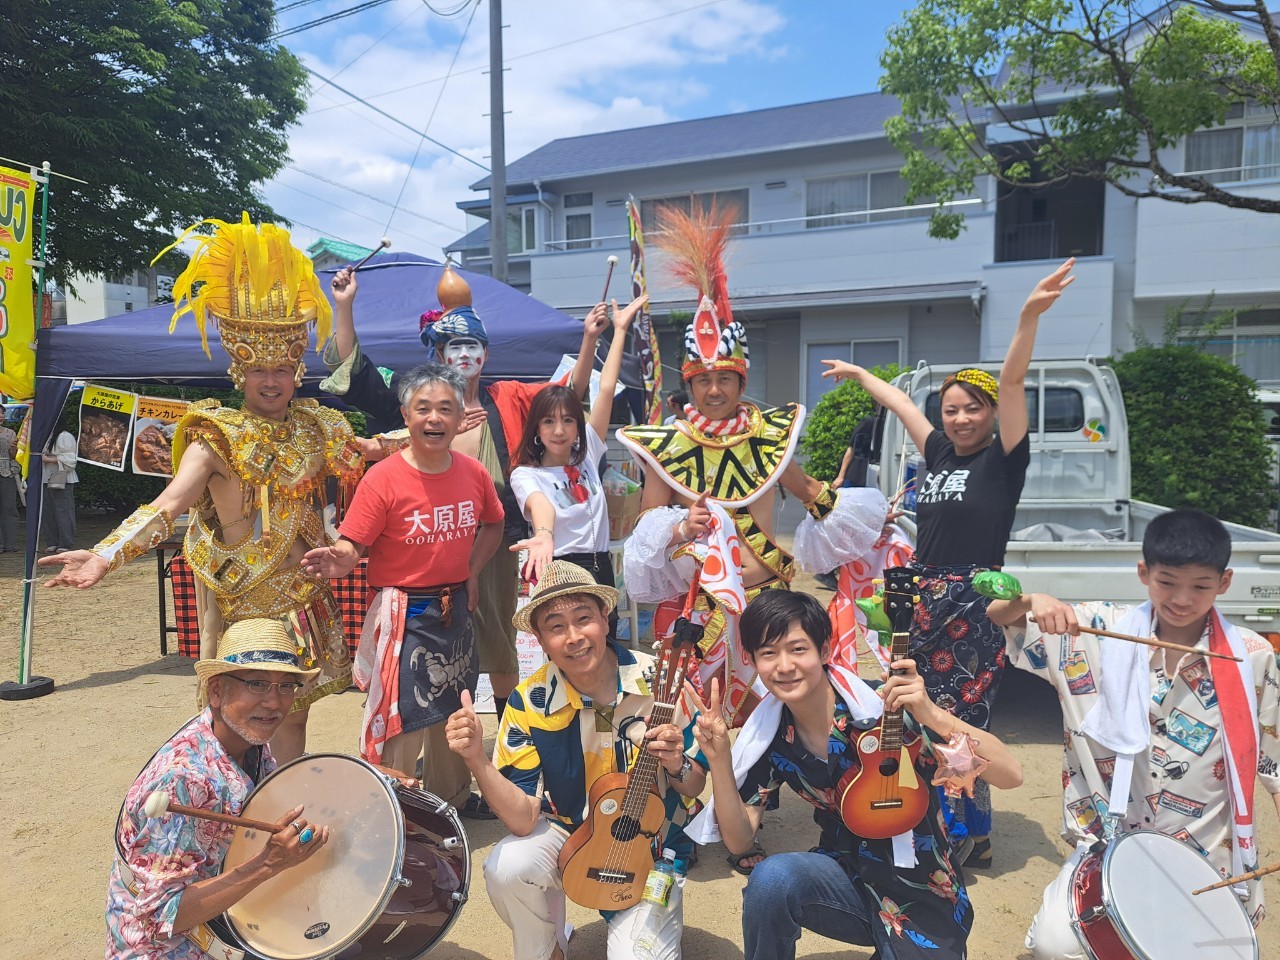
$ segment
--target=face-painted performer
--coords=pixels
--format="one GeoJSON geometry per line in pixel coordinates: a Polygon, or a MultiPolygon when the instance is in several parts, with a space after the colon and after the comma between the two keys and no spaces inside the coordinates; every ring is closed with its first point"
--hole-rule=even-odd
{"type": "MultiPolygon", "coordinates": [[[[851,488],[836,493],[791,462],[804,419],[804,407],[794,403],[782,408],[763,408],[743,399],[749,363],[745,329],[732,315],[722,259],[736,211],[713,208],[708,212],[697,209],[692,216],[664,207],[659,216],[661,248],[670,259],[675,277],[697,290],[698,307],[685,335],[682,373],[692,398],[683,419],[669,425],[624,427],[617,436],[645,469],[642,515],[625,553],[625,576],[629,593],[641,602],[662,602],[654,624],[660,632],[679,614],[696,562],[677,548],[691,541],[724,542],[726,575],[740,577],[746,601],[767,590],[787,588],[794,574],[794,559],[774,540],[773,507],[778,483],[802,501],[811,515],[803,521],[796,537],[797,557],[808,567],[825,571],[863,553],[880,536],[888,507],[875,490],[851,488]],[[733,529],[716,532],[709,503],[723,508],[733,529]]],[[[726,715],[731,723],[742,723],[756,697],[751,691],[757,673],[736,642],[737,612],[702,592],[692,616],[705,625],[699,673],[703,688],[713,676],[720,675],[726,715]]],[[[701,583],[707,585],[709,569],[704,562],[701,583]]]]}
{"type": "Polygon", "coordinates": [[[304,749],[309,704],[350,684],[350,659],[337,606],[327,584],[309,576],[298,566],[305,551],[328,543],[322,516],[327,479],[337,477],[344,496],[356,487],[364,465],[349,424],[340,414],[309,399],[293,399],[302,377],[310,327],[316,324],[319,343],[327,339],[331,312],[306,255],[291,245],[288,232],[267,223],[255,228],[246,215],[239,224],[209,219],[216,232],[201,238],[188,266],[175,283],[176,319],[193,312],[204,340],[207,319],[212,316],[231,361],[228,372],[235,386],[244,392],[244,409],[230,409],[211,399],[195,403],[178,424],[173,445],[174,479],[157,499],[140,508],[93,549],[65,552],[41,561],[64,569],[45,586],[90,587],[108,573],[173,536],[173,518],[190,511],[184,551],[200,586],[201,654],[212,657],[224,624],[259,617],[279,620],[295,639],[305,667],[320,669],[293,701],[290,714],[276,736],[274,753],[283,762],[301,755],[304,749]]]}
{"type": "MultiPolygon", "coordinates": [[[[503,541],[481,574],[474,623],[481,672],[489,674],[499,717],[519,676],[512,619],[516,606],[518,558],[507,549],[527,535],[522,513],[509,486],[511,463],[520,441],[533,398],[548,382],[496,381],[481,385],[481,377],[488,356],[489,338],[485,325],[472,306],[470,285],[448,265],[436,288],[441,309],[423,313],[418,337],[436,359],[459,370],[466,379],[464,423],[451,449],[480,460],[494,481],[506,516],[503,541]]],[[[351,268],[336,273],[332,286],[336,310],[336,336],[324,355],[332,373],[320,386],[369,416],[375,429],[394,432],[380,435],[365,448],[366,458],[379,459],[407,445],[395,379],[385,375],[361,350],[353,318],[358,279],[351,268]]],[[[579,355],[568,384],[578,396],[585,396],[599,335],[610,322],[604,304],[600,304],[586,317],[579,355]]],[[[486,814],[478,794],[462,812],[486,814]]]]}

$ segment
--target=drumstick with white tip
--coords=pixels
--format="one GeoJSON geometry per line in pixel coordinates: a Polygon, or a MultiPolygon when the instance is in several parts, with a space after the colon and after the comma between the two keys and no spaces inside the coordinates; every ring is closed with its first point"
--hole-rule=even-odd
{"type": "Polygon", "coordinates": [[[163,818],[171,812],[263,831],[274,834],[279,832],[285,828],[279,825],[244,817],[184,805],[172,802],[169,793],[162,791],[154,791],[148,797],[142,809],[148,818],[163,818]]]}
{"type": "Polygon", "coordinates": [[[382,250],[390,247],[391,243],[390,238],[385,236],[381,238],[379,245],[368,254],[360,261],[352,266],[352,271],[356,272],[378,253],[382,250]]]}
{"type": "Polygon", "coordinates": [[[1280,870],[1280,862],[1278,862],[1241,875],[1230,877],[1213,884],[1193,891],[1193,895],[1198,895],[1210,891],[1260,877],[1280,870]]]}
{"type": "Polygon", "coordinates": [[[602,295],[601,302],[607,303],[610,284],[613,271],[620,259],[615,255],[610,255],[607,260],[608,268],[604,290],[602,295]]]}

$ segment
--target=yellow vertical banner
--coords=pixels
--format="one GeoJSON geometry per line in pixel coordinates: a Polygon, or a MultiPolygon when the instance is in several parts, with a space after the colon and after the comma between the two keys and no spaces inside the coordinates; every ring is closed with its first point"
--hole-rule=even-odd
{"type": "Polygon", "coordinates": [[[22,401],[34,395],[35,369],[35,326],[33,272],[28,262],[32,255],[33,215],[36,180],[27,174],[0,165],[0,391],[22,401]]]}

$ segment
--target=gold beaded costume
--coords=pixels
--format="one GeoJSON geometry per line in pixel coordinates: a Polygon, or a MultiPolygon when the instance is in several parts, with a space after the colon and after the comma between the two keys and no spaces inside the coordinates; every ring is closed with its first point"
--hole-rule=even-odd
{"type": "MultiPolygon", "coordinates": [[[[303,666],[321,668],[298,695],[292,709],[304,709],[325,694],[342,690],[350,683],[350,658],[337,606],[327,583],[306,575],[294,559],[296,543],[308,550],[329,543],[322,515],[332,477],[340,502],[352,492],[363,471],[363,459],[346,419],[312,400],[292,400],[284,420],[273,420],[207,400],[193,404],[177,426],[172,460],[176,475],[191,444],[202,443],[225,465],[226,475],[240,483],[241,509],[236,517],[219,517],[207,487],[193,506],[184,549],[199,586],[202,658],[213,658],[224,624],[252,618],[273,618],[282,622],[295,640],[303,666]],[[222,526],[248,520],[249,532],[231,544],[223,540],[222,526]]],[[[319,347],[328,338],[332,313],[309,258],[291,244],[288,232],[271,224],[253,225],[246,213],[239,224],[207,219],[215,232],[196,237],[197,248],[173,287],[176,309],[170,331],[185,313],[194,314],[207,356],[206,322],[212,317],[231,361],[228,373],[238,390],[244,387],[246,370],[290,365],[300,386],[305,366],[303,358],[314,324],[319,347]]],[[[114,569],[173,532],[169,513],[146,505],[94,549],[114,569]]],[[[199,225],[185,232],[177,244],[191,237],[199,225]]]]}
{"type": "MultiPolygon", "coordinates": [[[[177,426],[174,445],[175,470],[190,444],[203,441],[242,484],[244,516],[258,515],[253,528],[236,543],[223,543],[218,515],[207,489],[194,506],[185,540],[185,554],[198,581],[214,596],[220,621],[230,623],[252,618],[272,618],[282,621],[295,640],[305,667],[319,666],[322,672],[299,693],[293,709],[303,708],[328,693],[340,691],[350,684],[350,658],[337,607],[327,585],[308,575],[288,558],[295,542],[300,540],[308,550],[329,543],[321,513],[329,476],[338,478],[340,500],[352,491],[361,474],[364,463],[345,418],[313,400],[294,400],[285,422],[269,420],[207,400],[193,405],[177,426]]],[[[211,611],[202,611],[202,649],[220,633],[211,611]]]]}

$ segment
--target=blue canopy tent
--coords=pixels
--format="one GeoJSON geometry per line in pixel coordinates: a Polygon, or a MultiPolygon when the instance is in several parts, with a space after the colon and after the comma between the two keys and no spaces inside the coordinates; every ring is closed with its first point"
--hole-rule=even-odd
{"type": "MultiPolygon", "coordinates": [[[[174,305],[164,305],[88,323],[39,330],[38,335],[36,392],[32,413],[31,450],[43,450],[52,436],[72,380],[106,380],[229,387],[226,356],[217,342],[217,329],[208,330],[212,358],[204,356],[193,317],[182,317],[172,335],[167,332],[174,305]]],[[[380,254],[359,270],[355,320],[363,351],[377,364],[401,373],[429,359],[418,338],[420,313],[439,306],[435,292],[444,265],[411,253],[380,254]]],[[[545,380],[552,375],[564,354],[576,353],[582,337],[582,322],[485,275],[458,271],[471,285],[474,309],[485,323],[491,342],[484,379],[545,380]]],[[[26,547],[22,649],[17,684],[3,684],[0,699],[17,699],[51,692],[52,680],[30,676],[30,649],[36,545],[42,498],[40,457],[33,453],[28,479],[33,496],[26,547]]],[[[305,392],[316,393],[315,385],[327,372],[318,354],[308,352],[305,392]]],[[[634,359],[624,374],[624,383],[638,383],[634,359]]],[[[326,288],[334,270],[320,272],[326,288]]]]}

